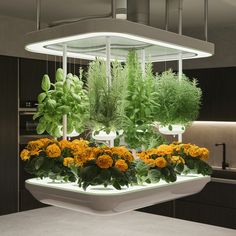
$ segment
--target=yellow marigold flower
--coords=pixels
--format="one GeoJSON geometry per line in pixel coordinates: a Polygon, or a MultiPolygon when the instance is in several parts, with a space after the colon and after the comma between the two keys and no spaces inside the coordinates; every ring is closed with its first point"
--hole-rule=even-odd
{"type": "Polygon", "coordinates": [[[64,157],[63,164],[64,166],[68,167],[69,165],[73,165],[74,163],[74,158],[70,157],[66,157],[65,159],[64,157]]]}
{"type": "Polygon", "coordinates": [[[161,157],[157,157],[159,158],[156,158],[155,163],[156,166],[160,168],[163,168],[167,166],[167,160],[166,162],[165,158],[161,157]]]}
{"type": "Polygon", "coordinates": [[[117,168],[122,172],[125,172],[128,168],[128,166],[126,162],[125,161],[125,160],[120,159],[116,161],[115,166],[117,168]]]}
{"type": "Polygon", "coordinates": [[[48,138],[43,138],[38,140],[41,142],[42,142],[44,147],[45,147],[54,142],[56,141],[54,140],[52,140],[48,138]]]}
{"type": "Polygon", "coordinates": [[[70,141],[66,140],[61,140],[60,142],[59,140],[59,144],[62,151],[63,150],[66,148],[70,149],[72,145],[72,143],[70,141]]]}
{"type": "Polygon", "coordinates": [[[185,161],[181,156],[171,156],[170,158],[170,162],[174,164],[176,164],[183,163],[184,165],[185,161]]]}
{"type": "Polygon", "coordinates": [[[23,149],[20,154],[20,156],[21,160],[25,161],[29,159],[30,159],[30,151],[26,150],[28,149],[23,149]]]}
{"type": "Polygon", "coordinates": [[[155,167],[156,163],[154,159],[144,159],[143,161],[148,165],[152,166],[150,167],[155,167]]]}
{"type": "Polygon", "coordinates": [[[82,167],[86,161],[87,160],[83,158],[83,159],[79,157],[75,157],[74,160],[74,162],[75,166],[80,167],[82,167]]]}
{"type": "Polygon", "coordinates": [[[188,155],[189,151],[189,150],[193,145],[192,146],[189,142],[188,144],[182,144],[182,146],[180,147],[182,147],[185,154],[188,155]]]}
{"type": "Polygon", "coordinates": [[[152,156],[153,155],[157,155],[158,157],[159,153],[158,149],[154,148],[152,148],[153,149],[149,149],[147,152],[146,150],[147,155],[152,156]]]}
{"type": "Polygon", "coordinates": [[[173,146],[163,144],[161,145],[157,148],[158,155],[162,156],[166,155],[170,155],[172,154],[174,149],[173,146]]]}
{"type": "Polygon", "coordinates": [[[200,157],[201,160],[207,160],[209,157],[209,150],[206,148],[199,148],[200,150],[199,151],[201,152],[200,157]]]}
{"type": "Polygon", "coordinates": [[[126,147],[122,146],[118,147],[113,147],[112,149],[112,153],[119,156],[125,160],[129,161],[127,162],[132,162],[134,159],[133,155],[132,155],[126,147]]]}
{"type": "Polygon", "coordinates": [[[51,158],[55,158],[60,157],[61,153],[61,151],[57,144],[53,144],[49,145],[46,149],[46,155],[51,158]]]}
{"type": "Polygon", "coordinates": [[[103,169],[107,169],[111,167],[113,163],[113,162],[112,158],[108,155],[102,155],[98,157],[96,161],[97,166],[98,166],[103,169]]]}
{"type": "Polygon", "coordinates": [[[88,146],[89,142],[87,140],[79,139],[80,140],[76,139],[72,141],[72,144],[82,146],[88,146]]]}
{"type": "Polygon", "coordinates": [[[43,142],[39,140],[34,140],[36,141],[32,141],[28,142],[27,147],[28,150],[31,151],[37,151],[43,148],[44,147],[44,143],[43,142]]]}
{"type": "Polygon", "coordinates": [[[188,155],[192,157],[197,157],[201,155],[201,150],[198,146],[194,145],[192,145],[188,150],[188,155]]]}
{"type": "Polygon", "coordinates": [[[100,147],[100,152],[103,154],[108,155],[112,155],[112,151],[110,147],[104,146],[102,147],[100,147]]]}
{"type": "Polygon", "coordinates": [[[30,155],[33,156],[39,156],[39,155],[42,150],[32,150],[31,152],[30,150],[30,155]]]}
{"type": "Polygon", "coordinates": [[[100,153],[100,149],[96,147],[91,147],[93,148],[89,148],[89,154],[87,158],[89,160],[95,159],[100,153]]]}

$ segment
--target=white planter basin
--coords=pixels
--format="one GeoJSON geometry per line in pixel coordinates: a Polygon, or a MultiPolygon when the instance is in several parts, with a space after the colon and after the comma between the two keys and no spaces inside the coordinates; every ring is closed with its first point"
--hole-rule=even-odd
{"type": "Polygon", "coordinates": [[[116,137],[117,136],[115,131],[111,131],[111,132],[107,134],[105,131],[99,131],[99,133],[97,134],[95,134],[95,131],[93,131],[92,136],[93,139],[101,141],[107,141],[114,140],[116,137]]]}
{"type": "Polygon", "coordinates": [[[185,176],[178,176],[176,183],[168,183],[161,181],[156,184],[147,184],[140,186],[132,186],[129,188],[124,188],[121,190],[117,190],[112,187],[105,188],[102,186],[91,186],[85,191],[81,188],[78,187],[76,183],[54,183],[49,179],[43,179],[43,180],[35,178],[26,180],[25,184],[27,189],[29,190],[36,199],[43,203],[69,209],[86,213],[104,215],[110,215],[117,214],[163,202],[194,194],[202,190],[203,188],[210,180],[210,176],[190,175],[185,176]]]}
{"type": "Polygon", "coordinates": [[[169,125],[164,126],[160,125],[159,126],[159,132],[166,135],[174,135],[183,134],[185,131],[185,127],[184,125],[180,125],[176,124],[177,125],[171,125],[172,127],[172,129],[169,129],[169,125]]]}

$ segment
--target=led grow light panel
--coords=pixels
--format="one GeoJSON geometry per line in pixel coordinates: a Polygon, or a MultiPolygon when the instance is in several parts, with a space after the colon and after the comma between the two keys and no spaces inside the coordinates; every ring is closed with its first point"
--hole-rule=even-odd
{"type": "Polygon", "coordinates": [[[69,57],[93,60],[97,57],[106,58],[106,42],[109,37],[111,48],[111,60],[117,59],[123,62],[126,58],[129,50],[134,49],[138,50],[141,59],[141,50],[145,51],[145,57],[146,61],[165,61],[178,60],[181,52],[183,59],[206,57],[211,56],[214,52],[214,45],[210,43],[185,36],[162,30],[152,27],[124,20],[114,19],[91,19],[63,25],[34,32],[31,33],[26,36],[26,50],[39,53],[63,56],[62,55],[63,45],[67,44],[67,53],[69,57]]]}
{"type": "Polygon", "coordinates": [[[132,186],[128,188],[124,188],[121,190],[117,190],[112,187],[105,188],[102,186],[91,186],[85,191],[77,186],[76,183],[54,183],[48,179],[32,179],[26,180],[26,187],[32,194],[35,198],[42,202],[47,204],[78,211],[91,214],[108,215],[117,214],[163,202],[194,194],[202,190],[203,187],[210,181],[210,177],[206,176],[205,177],[198,175],[188,175],[186,176],[178,176],[176,182],[172,183],[168,183],[161,181],[156,184],[147,184],[140,186],[132,186]]]}

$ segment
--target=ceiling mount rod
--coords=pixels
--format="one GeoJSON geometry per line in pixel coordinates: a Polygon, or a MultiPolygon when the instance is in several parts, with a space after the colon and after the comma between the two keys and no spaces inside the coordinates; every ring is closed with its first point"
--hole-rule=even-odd
{"type": "Polygon", "coordinates": [[[111,6],[112,18],[115,19],[116,17],[116,0],[111,0],[111,6]]]}
{"type": "Polygon", "coordinates": [[[182,19],[183,5],[183,0],[179,0],[178,13],[178,32],[181,36],[182,34],[182,19]]]}
{"type": "Polygon", "coordinates": [[[208,41],[208,0],[204,0],[204,31],[205,41],[208,41]]]}
{"type": "Polygon", "coordinates": [[[40,23],[41,13],[41,0],[36,0],[36,30],[40,30],[41,27],[40,23]]]}
{"type": "Polygon", "coordinates": [[[169,22],[169,0],[166,0],[165,5],[165,30],[167,30],[168,32],[169,22]]]}

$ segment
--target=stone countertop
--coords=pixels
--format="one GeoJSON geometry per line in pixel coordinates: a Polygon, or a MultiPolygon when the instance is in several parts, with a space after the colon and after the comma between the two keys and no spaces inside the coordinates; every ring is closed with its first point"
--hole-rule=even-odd
{"type": "Polygon", "coordinates": [[[133,235],[138,236],[198,236],[236,236],[236,230],[224,228],[203,224],[192,222],[166,217],[133,211],[115,216],[96,216],[84,214],[77,212],[55,207],[46,207],[43,208],[11,214],[3,216],[0,216],[0,236],[17,236],[21,235],[26,236],[93,236],[129,236],[133,235]]]}

